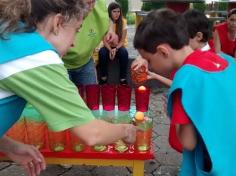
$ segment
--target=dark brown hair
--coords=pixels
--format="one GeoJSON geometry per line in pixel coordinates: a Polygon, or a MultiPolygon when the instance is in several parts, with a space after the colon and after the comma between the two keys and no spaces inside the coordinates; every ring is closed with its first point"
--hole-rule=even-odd
{"type": "Polygon", "coordinates": [[[123,15],[122,10],[120,4],[116,3],[117,2],[113,2],[109,4],[108,8],[108,12],[110,19],[114,22],[112,23],[116,23],[116,31],[115,31],[119,38],[119,40],[121,40],[123,31],[123,15]],[[116,9],[119,8],[120,10],[120,15],[118,19],[119,20],[114,21],[112,18],[112,10],[116,9]]]}
{"type": "Polygon", "coordinates": [[[137,49],[142,49],[150,53],[155,53],[156,51],[156,47],[161,44],[165,43],[169,44],[172,48],[177,50],[182,48],[184,46],[188,45],[189,41],[189,37],[186,22],[184,18],[179,14],[178,14],[172,10],[168,9],[160,9],[151,12],[143,19],[137,28],[134,39],[134,47],[137,49]]]}
{"type": "Polygon", "coordinates": [[[1,0],[0,7],[0,37],[3,38],[5,34],[12,32],[23,31],[29,30],[36,29],[36,24],[43,21],[48,15],[60,13],[64,18],[65,21],[68,21],[73,18],[78,18],[85,13],[85,5],[83,0],[1,0]],[[18,24],[21,22],[25,23],[24,27],[18,24]]]}
{"type": "Polygon", "coordinates": [[[228,13],[227,17],[228,19],[231,15],[236,14],[236,8],[231,9],[228,13]]]}

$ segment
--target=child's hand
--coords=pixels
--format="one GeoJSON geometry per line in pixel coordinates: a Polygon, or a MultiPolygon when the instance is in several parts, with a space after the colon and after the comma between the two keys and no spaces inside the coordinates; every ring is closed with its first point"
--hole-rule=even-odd
{"type": "Polygon", "coordinates": [[[149,71],[147,73],[147,79],[151,80],[152,79],[156,79],[156,76],[157,74],[153,72],[149,71]]]}
{"type": "Polygon", "coordinates": [[[44,158],[37,148],[33,146],[25,144],[18,142],[12,141],[9,146],[9,151],[5,151],[7,152],[5,154],[12,160],[18,164],[22,165],[25,169],[27,172],[29,176],[34,176],[39,175],[42,170],[45,170],[46,166],[44,158]]]}
{"type": "Polygon", "coordinates": [[[148,62],[140,56],[138,56],[138,58],[133,61],[131,65],[131,69],[136,70],[140,68],[141,66],[145,66],[147,72],[148,70],[148,62]]]}

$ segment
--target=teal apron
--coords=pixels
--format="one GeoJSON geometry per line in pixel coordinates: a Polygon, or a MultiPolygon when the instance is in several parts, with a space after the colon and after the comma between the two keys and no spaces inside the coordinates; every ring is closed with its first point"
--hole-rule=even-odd
{"type": "Polygon", "coordinates": [[[236,175],[235,163],[236,155],[236,101],[235,103],[236,95],[236,64],[233,58],[222,53],[221,57],[228,61],[228,66],[224,70],[215,72],[204,71],[196,66],[187,64],[178,70],[176,74],[169,92],[168,107],[169,116],[171,117],[172,103],[173,94],[177,89],[182,91],[181,101],[184,109],[190,119],[196,130],[198,135],[198,142],[196,148],[192,151],[183,150],[183,160],[180,175],[183,176],[232,176],[236,175]],[[210,172],[205,172],[203,168],[203,147],[204,143],[209,154],[212,164],[212,168],[210,172]]]}

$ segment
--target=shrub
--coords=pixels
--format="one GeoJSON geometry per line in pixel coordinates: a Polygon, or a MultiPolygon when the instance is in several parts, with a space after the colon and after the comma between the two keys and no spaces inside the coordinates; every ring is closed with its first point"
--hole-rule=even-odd
{"type": "Polygon", "coordinates": [[[146,11],[150,11],[150,10],[162,8],[166,6],[166,3],[164,2],[143,2],[143,4],[141,10],[146,11]]]}
{"type": "Polygon", "coordinates": [[[136,17],[135,13],[133,13],[129,12],[126,17],[127,21],[127,24],[131,25],[129,24],[135,24],[135,17],[136,17]]]}
{"type": "Polygon", "coordinates": [[[193,3],[193,9],[195,9],[201,12],[205,12],[206,8],[207,5],[203,2],[198,2],[200,3],[193,3]]]}
{"type": "Polygon", "coordinates": [[[116,2],[120,4],[122,9],[123,15],[125,18],[128,12],[129,7],[128,0],[116,0],[116,2]]]}

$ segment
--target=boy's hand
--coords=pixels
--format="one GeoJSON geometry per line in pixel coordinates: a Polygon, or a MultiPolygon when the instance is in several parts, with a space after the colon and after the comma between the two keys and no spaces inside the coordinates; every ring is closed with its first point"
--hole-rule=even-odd
{"type": "Polygon", "coordinates": [[[41,172],[41,171],[45,170],[46,166],[46,164],[44,158],[37,148],[33,146],[25,144],[11,140],[9,147],[9,150],[4,153],[12,160],[18,164],[22,165],[25,169],[29,176],[36,176],[40,174],[41,172]]]}
{"type": "Polygon", "coordinates": [[[140,56],[137,57],[139,58],[137,58],[133,61],[131,65],[131,69],[136,70],[140,68],[141,66],[145,66],[147,72],[148,70],[148,62],[140,56]]]}
{"type": "Polygon", "coordinates": [[[148,72],[147,79],[151,80],[149,79],[155,79],[155,77],[157,74],[153,72],[149,71],[148,70],[147,74],[148,72]]]}

